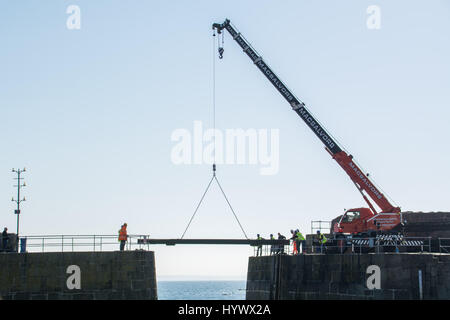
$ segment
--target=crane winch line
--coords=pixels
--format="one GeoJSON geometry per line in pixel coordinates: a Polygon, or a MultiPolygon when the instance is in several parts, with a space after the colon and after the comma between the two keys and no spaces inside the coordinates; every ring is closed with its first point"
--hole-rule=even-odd
{"type": "MultiPolygon", "coordinates": [[[[216,71],[215,67],[216,51],[215,41],[216,33],[214,29],[213,38],[213,61],[212,98],[213,120],[213,128],[214,136],[213,134],[214,154],[213,171],[212,176],[201,198],[182,235],[180,239],[183,239],[194,218],[204,199],[210,187],[212,182],[215,181],[219,187],[219,188],[234,216],[238,224],[246,239],[249,240],[249,239],[238,218],[227,196],[217,178],[216,173],[216,114],[216,71]]],[[[219,58],[222,59],[223,49],[223,33],[222,35],[222,48],[220,45],[220,36],[217,37],[218,41],[219,54],[220,54],[219,58]]]]}

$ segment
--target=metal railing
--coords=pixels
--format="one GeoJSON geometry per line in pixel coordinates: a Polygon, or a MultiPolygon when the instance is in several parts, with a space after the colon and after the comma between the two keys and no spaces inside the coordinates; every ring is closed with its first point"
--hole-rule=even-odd
{"type": "Polygon", "coordinates": [[[290,248],[292,248],[292,244],[288,245],[281,246],[277,245],[266,245],[254,246],[254,256],[265,256],[277,254],[288,254],[293,251],[290,251],[290,248]]]}
{"type": "MultiPolygon", "coordinates": [[[[305,253],[332,253],[336,254],[355,253],[360,254],[364,253],[399,252],[429,252],[450,253],[450,238],[435,238],[403,237],[385,238],[380,237],[376,238],[329,239],[327,243],[322,246],[317,242],[309,242],[302,251],[305,253]]],[[[115,251],[119,250],[120,243],[118,240],[118,235],[33,235],[21,237],[18,245],[19,252],[64,252],[87,251],[115,251]]],[[[294,247],[292,240],[289,245],[266,245],[254,246],[254,256],[261,255],[288,254],[292,255],[294,247]]],[[[150,244],[143,239],[150,239],[150,235],[129,235],[125,246],[125,250],[132,250],[136,249],[145,250],[150,250],[150,244]]]]}
{"type": "Polygon", "coordinates": [[[439,238],[439,252],[442,253],[450,253],[450,238],[439,238]]]}
{"type": "Polygon", "coordinates": [[[432,241],[431,237],[413,237],[391,236],[381,236],[383,237],[371,238],[359,238],[335,240],[324,246],[326,252],[339,253],[344,253],[347,251],[360,254],[374,252],[372,253],[392,252],[396,253],[405,252],[432,252],[432,241]]]}
{"type": "Polygon", "coordinates": [[[331,221],[323,221],[319,220],[317,221],[311,221],[311,234],[316,234],[316,231],[319,230],[320,232],[325,231],[324,233],[329,233],[331,228],[331,221]]]}
{"type": "MultiPolygon", "coordinates": [[[[119,250],[120,243],[118,240],[118,235],[34,235],[21,237],[20,238],[19,252],[54,252],[97,251],[115,251],[119,250]]],[[[138,243],[140,239],[145,239],[150,237],[147,235],[129,235],[124,250],[141,249],[149,249],[149,245],[138,243]]]]}
{"type": "MultiPolygon", "coordinates": [[[[400,237],[384,238],[381,237],[377,238],[363,238],[341,239],[329,239],[327,243],[322,245],[316,241],[305,246],[302,252],[307,254],[316,253],[339,254],[349,254],[378,253],[389,252],[393,253],[412,252],[420,253],[429,252],[433,252],[450,253],[450,238],[439,238],[439,250],[432,249],[432,237],[400,237]]],[[[292,240],[289,246],[277,247],[266,245],[258,246],[262,248],[254,247],[254,256],[265,255],[283,254],[294,255],[294,248],[292,240]]]]}

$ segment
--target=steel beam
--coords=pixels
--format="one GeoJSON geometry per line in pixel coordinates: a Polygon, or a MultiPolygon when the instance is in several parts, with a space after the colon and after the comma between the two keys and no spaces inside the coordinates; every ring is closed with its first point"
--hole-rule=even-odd
{"type": "Polygon", "coordinates": [[[169,246],[173,246],[177,244],[189,244],[212,245],[248,245],[252,246],[267,245],[289,245],[289,240],[273,240],[265,239],[261,240],[251,239],[148,239],[142,238],[144,239],[138,239],[138,244],[164,244],[169,246]]]}

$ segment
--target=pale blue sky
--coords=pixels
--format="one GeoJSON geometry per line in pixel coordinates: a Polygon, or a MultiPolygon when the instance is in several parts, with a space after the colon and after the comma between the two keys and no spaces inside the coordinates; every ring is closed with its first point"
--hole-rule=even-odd
{"type": "MultiPolygon", "coordinates": [[[[450,154],[448,150],[450,105],[450,2],[445,0],[415,1],[356,0],[352,1],[86,1],[0,1],[0,224],[15,230],[13,174],[9,171],[14,167],[26,167],[24,196],[28,197],[22,208],[21,229],[23,234],[114,234],[125,220],[132,234],[150,234],[157,238],[180,237],[211,175],[209,165],[173,165],[170,159],[172,131],[179,128],[191,130],[195,119],[211,126],[211,24],[229,18],[280,77],[403,210],[428,211],[449,210],[448,190],[450,154]],[[73,3],[81,7],[81,30],[68,30],[66,8],[73,3]],[[381,10],[381,30],[369,30],[366,26],[368,5],[378,5],[381,10]]],[[[224,59],[217,62],[217,128],[280,129],[280,172],[273,176],[261,176],[257,165],[226,165],[218,168],[219,178],[248,234],[288,233],[289,229],[297,227],[309,234],[311,220],[331,220],[346,208],[364,206],[363,200],[347,176],[325,151],[322,145],[232,39],[226,34],[224,59]]],[[[247,259],[252,250],[245,247],[178,246],[174,247],[155,247],[159,275],[245,276],[247,259]]],[[[212,188],[186,237],[241,238],[240,230],[216,188],[212,188]]]]}

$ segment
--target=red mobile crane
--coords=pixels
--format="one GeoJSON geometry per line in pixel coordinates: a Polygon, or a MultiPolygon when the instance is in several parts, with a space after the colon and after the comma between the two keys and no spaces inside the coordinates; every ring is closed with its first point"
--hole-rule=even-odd
{"type": "MultiPolygon", "coordinates": [[[[354,161],[352,156],[343,151],[336,141],[335,142],[331,136],[311,114],[306,107],[284,84],[271,69],[258,53],[251,46],[247,41],[231,24],[229,19],[226,19],[224,23],[215,23],[211,26],[219,35],[226,29],[256,66],[266,77],[286,100],[290,104],[292,108],[324,144],[326,150],[348,175],[370,208],[356,208],[348,210],[341,216],[333,220],[331,228],[331,232],[337,235],[350,234],[363,236],[372,235],[376,232],[390,233],[398,230],[402,220],[400,208],[393,206],[371,181],[368,174],[364,174],[354,161]],[[382,210],[378,212],[368,197],[382,210]]],[[[219,46],[219,54],[221,59],[223,54],[223,48],[219,46]]]]}

